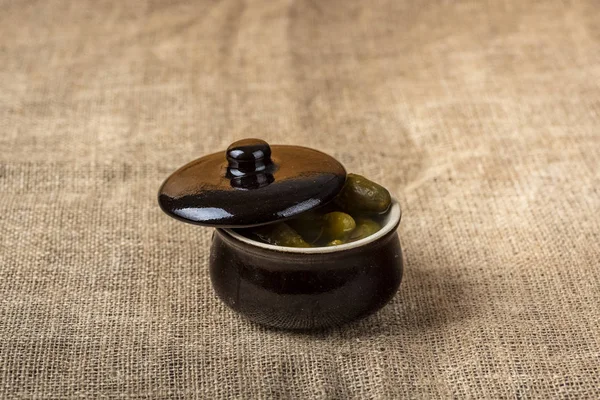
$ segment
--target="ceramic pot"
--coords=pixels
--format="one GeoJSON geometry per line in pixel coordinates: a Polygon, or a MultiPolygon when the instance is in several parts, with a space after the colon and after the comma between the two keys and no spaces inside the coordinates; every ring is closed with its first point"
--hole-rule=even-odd
{"type": "Polygon", "coordinates": [[[210,261],[210,276],[215,292],[225,304],[254,322],[283,329],[319,329],[338,325],[358,319],[374,313],[390,301],[399,288],[403,269],[402,253],[396,230],[400,222],[401,210],[395,199],[380,231],[359,241],[331,247],[297,248],[275,246],[256,241],[242,235],[232,229],[217,228],[213,237],[210,261]]]}

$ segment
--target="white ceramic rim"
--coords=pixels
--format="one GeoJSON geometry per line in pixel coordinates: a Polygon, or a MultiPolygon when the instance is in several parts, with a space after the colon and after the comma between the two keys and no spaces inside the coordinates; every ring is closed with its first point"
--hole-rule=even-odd
{"type": "Polygon", "coordinates": [[[226,233],[240,241],[253,246],[263,248],[269,250],[283,252],[309,254],[320,254],[338,252],[357,248],[373,242],[384,236],[396,228],[399,223],[401,216],[401,210],[398,201],[392,198],[392,205],[386,217],[384,225],[381,229],[374,234],[359,240],[341,245],[325,247],[299,248],[293,247],[277,246],[253,240],[238,233],[232,229],[226,228],[223,229],[226,233]]]}

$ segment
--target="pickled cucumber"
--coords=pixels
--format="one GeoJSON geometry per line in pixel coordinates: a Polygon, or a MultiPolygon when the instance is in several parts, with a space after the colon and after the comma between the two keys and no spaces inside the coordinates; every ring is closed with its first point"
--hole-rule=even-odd
{"type": "Polygon", "coordinates": [[[265,242],[273,245],[289,247],[300,247],[304,248],[311,247],[298,233],[287,224],[282,222],[283,223],[279,223],[253,228],[252,233],[265,242]]]}
{"type": "Polygon", "coordinates": [[[323,234],[325,222],[323,213],[312,211],[308,211],[295,218],[286,221],[290,227],[294,229],[307,243],[314,244],[320,240],[323,234]]]}
{"type": "Polygon", "coordinates": [[[341,191],[335,198],[335,204],[348,213],[382,213],[388,210],[391,204],[391,196],[387,189],[376,183],[371,181],[361,175],[349,173],[347,177],[345,184],[341,191]]]}
{"type": "Polygon", "coordinates": [[[346,239],[355,228],[356,224],[352,216],[343,212],[337,211],[324,214],[324,228],[323,235],[327,240],[332,241],[337,239],[342,240],[346,239]]]}
{"type": "Polygon", "coordinates": [[[382,186],[360,175],[349,173],[342,189],[333,201],[316,210],[308,211],[296,217],[286,221],[254,228],[239,230],[243,233],[267,243],[279,246],[307,248],[305,247],[334,246],[362,239],[374,234],[381,229],[382,215],[390,209],[391,201],[390,193],[382,186]]]}
{"type": "Polygon", "coordinates": [[[349,240],[354,241],[362,239],[367,237],[375,233],[381,229],[380,224],[373,220],[369,218],[357,218],[356,221],[356,227],[350,236],[349,240]]]}

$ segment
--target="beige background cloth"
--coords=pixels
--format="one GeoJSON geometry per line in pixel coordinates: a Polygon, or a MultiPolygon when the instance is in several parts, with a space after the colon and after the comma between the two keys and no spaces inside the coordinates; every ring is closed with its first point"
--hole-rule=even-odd
{"type": "Polygon", "coordinates": [[[0,398],[261,398],[350,399],[437,398],[600,399],[600,5],[597,1],[325,1],[172,2],[160,1],[3,1],[0,11],[0,398]],[[187,161],[223,149],[235,139],[255,136],[273,143],[300,144],[321,149],[342,161],[349,170],[380,180],[400,201],[405,212],[399,231],[405,252],[405,276],[399,294],[379,314],[346,327],[313,334],[277,332],[250,323],[222,306],[211,290],[206,267],[211,230],[180,223],[165,216],[157,207],[156,192],[165,176],[187,161]]]}

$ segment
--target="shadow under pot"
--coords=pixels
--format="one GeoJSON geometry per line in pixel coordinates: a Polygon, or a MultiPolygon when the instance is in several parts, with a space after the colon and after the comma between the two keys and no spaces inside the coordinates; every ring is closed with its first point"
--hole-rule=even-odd
{"type": "Polygon", "coordinates": [[[399,289],[403,269],[401,248],[396,230],[400,221],[400,207],[394,202],[381,230],[375,234],[355,242],[337,246],[312,248],[295,248],[275,246],[252,240],[230,229],[216,229],[213,240],[210,261],[210,274],[213,287],[217,294],[225,304],[255,322],[273,327],[289,329],[316,329],[338,325],[370,315],[385,305],[399,289]]]}

